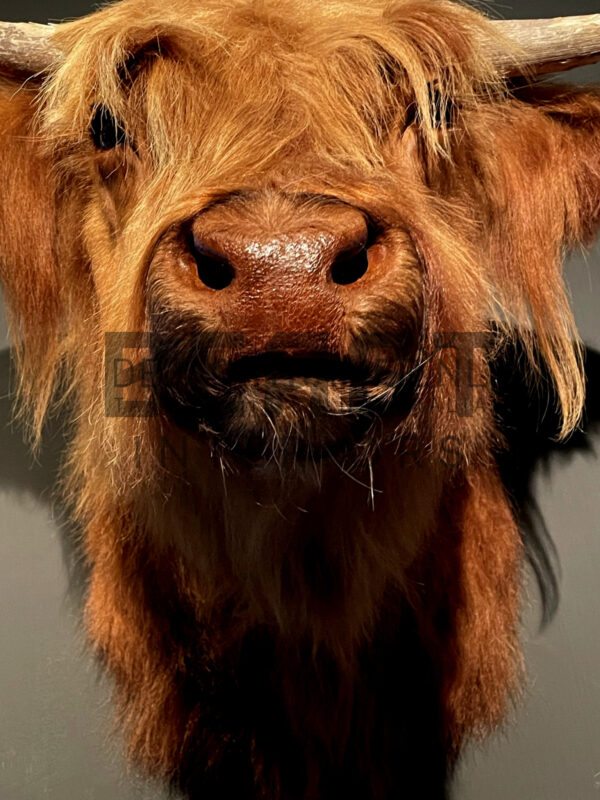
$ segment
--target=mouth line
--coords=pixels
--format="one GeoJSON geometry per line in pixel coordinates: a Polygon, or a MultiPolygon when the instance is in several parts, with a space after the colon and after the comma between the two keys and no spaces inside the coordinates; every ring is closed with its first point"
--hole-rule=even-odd
{"type": "Polygon", "coordinates": [[[298,355],[292,355],[282,352],[270,352],[242,357],[230,364],[227,373],[227,381],[231,384],[244,384],[256,380],[283,380],[287,381],[302,380],[315,380],[327,382],[340,382],[365,385],[373,383],[373,375],[367,375],[367,371],[349,360],[325,353],[298,355]]]}

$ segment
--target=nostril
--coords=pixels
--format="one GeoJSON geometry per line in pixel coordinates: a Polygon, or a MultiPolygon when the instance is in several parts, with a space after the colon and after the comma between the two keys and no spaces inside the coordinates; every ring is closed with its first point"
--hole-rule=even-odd
{"type": "Polygon", "coordinates": [[[341,285],[348,285],[356,282],[365,275],[368,269],[368,253],[366,247],[362,247],[358,252],[342,253],[331,266],[331,278],[334,283],[341,285]]]}
{"type": "Polygon", "coordinates": [[[233,266],[220,254],[205,246],[201,243],[194,241],[191,249],[194,257],[199,278],[207,287],[217,290],[222,290],[228,287],[234,281],[235,273],[233,266]]]}

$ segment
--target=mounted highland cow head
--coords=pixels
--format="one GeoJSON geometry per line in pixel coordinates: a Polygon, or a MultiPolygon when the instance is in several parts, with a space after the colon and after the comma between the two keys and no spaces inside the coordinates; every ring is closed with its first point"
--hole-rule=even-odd
{"type": "Polygon", "coordinates": [[[493,22],[459,4],[433,0],[396,2],[229,0],[124,0],[84,19],[54,28],[7,25],[0,28],[0,271],[11,317],[23,409],[37,439],[50,402],[65,400],[73,421],[64,492],[82,529],[91,574],[86,617],[91,640],[113,676],[132,757],[194,797],[293,799],[443,797],[445,780],[465,738],[484,734],[501,720],[520,673],[517,627],[521,545],[512,507],[495,464],[503,439],[495,418],[490,363],[500,345],[519,339],[529,359],[531,378],[544,369],[554,384],[565,437],[578,424],[583,400],[580,350],[560,271],[565,249],[592,239],[600,213],[600,94],[538,82],[535,75],[592,60],[600,53],[600,18],[518,23],[493,22]]]}

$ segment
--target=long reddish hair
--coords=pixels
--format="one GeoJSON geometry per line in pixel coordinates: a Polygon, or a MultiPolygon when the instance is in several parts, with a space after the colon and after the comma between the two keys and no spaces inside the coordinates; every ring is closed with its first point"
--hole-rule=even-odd
{"type": "MultiPolygon", "coordinates": [[[[517,634],[522,547],[511,505],[499,477],[494,454],[503,446],[494,415],[494,394],[485,347],[472,351],[477,400],[471,414],[450,413],[444,403],[457,392],[452,371],[439,368],[439,335],[495,331],[524,341],[532,383],[542,363],[555,384],[565,437],[578,424],[584,399],[580,346],[560,271],[565,249],[591,241],[600,213],[600,96],[593,90],[505,83],[479,43],[495,34],[480,14],[445,0],[309,3],[229,0],[215,2],[126,0],[62,27],[56,38],[66,57],[42,85],[31,82],[17,92],[9,75],[0,86],[0,273],[7,299],[20,378],[19,404],[36,441],[52,399],[69,403],[73,424],[62,489],[82,527],[91,576],[86,616],[91,641],[113,676],[132,757],[191,792],[233,790],[271,798],[314,798],[341,785],[349,796],[384,798],[396,784],[431,797],[466,736],[485,734],[502,719],[522,673],[517,634]],[[293,478],[277,492],[285,510],[256,506],[261,491],[241,464],[225,481],[203,442],[190,442],[185,480],[159,454],[165,436],[180,446],[181,435],[159,417],[107,417],[103,390],[105,333],[148,330],[143,275],[160,232],[218,194],[243,185],[275,194],[282,187],[331,194],[375,213],[407,233],[415,259],[409,280],[388,289],[419,323],[422,366],[417,401],[391,443],[383,444],[371,463],[378,494],[369,504],[354,475],[328,472],[319,491],[293,478]],[[90,121],[101,106],[140,144],[136,153],[95,154],[89,139],[90,121]],[[431,754],[429,775],[410,776],[420,750],[431,754]],[[418,459],[408,457],[409,441],[419,441],[418,459]]],[[[371,297],[372,310],[388,298],[371,297]]]]}

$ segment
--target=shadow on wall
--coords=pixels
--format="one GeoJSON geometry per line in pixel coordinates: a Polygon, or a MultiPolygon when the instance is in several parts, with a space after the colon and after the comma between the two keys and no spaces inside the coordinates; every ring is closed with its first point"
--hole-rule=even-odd
{"type": "Polygon", "coordinates": [[[30,495],[39,502],[52,507],[59,534],[63,558],[68,571],[69,581],[68,593],[71,600],[82,602],[87,582],[87,572],[82,555],[79,530],[69,522],[67,513],[57,494],[57,487],[62,457],[66,448],[65,419],[59,415],[51,417],[45,426],[38,457],[32,455],[25,441],[25,432],[23,426],[14,421],[13,407],[15,378],[10,349],[0,350],[0,459],[0,490],[30,495]]]}
{"type": "Polygon", "coordinates": [[[497,395],[496,410],[507,447],[497,457],[504,484],[512,498],[529,562],[533,570],[540,590],[542,609],[542,628],[550,621],[557,609],[559,599],[558,558],[551,536],[533,492],[533,482],[536,471],[542,469],[549,478],[551,465],[557,461],[566,462],[577,453],[593,455],[595,451],[595,436],[600,428],[600,353],[590,347],[585,348],[584,358],[586,377],[586,403],[581,427],[563,443],[555,439],[560,424],[556,413],[558,399],[549,382],[547,374],[542,373],[536,382],[532,381],[525,369],[527,361],[523,348],[518,345],[506,347],[492,365],[492,375],[497,395]]]}

